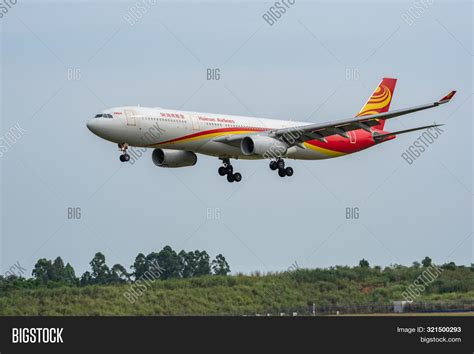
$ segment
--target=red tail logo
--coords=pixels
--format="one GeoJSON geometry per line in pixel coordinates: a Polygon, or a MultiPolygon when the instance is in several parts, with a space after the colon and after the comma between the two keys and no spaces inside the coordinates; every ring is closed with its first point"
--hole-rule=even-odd
{"type": "MultiPolygon", "coordinates": [[[[395,88],[396,83],[397,79],[389,78],[384,78],[381,82],[357,115],[357,117],[370,115],[387,112],[389,109],[395,88]]],[[[382,120],[378,126],[379,129],[383,129],[384,121],[382,120]]]]}

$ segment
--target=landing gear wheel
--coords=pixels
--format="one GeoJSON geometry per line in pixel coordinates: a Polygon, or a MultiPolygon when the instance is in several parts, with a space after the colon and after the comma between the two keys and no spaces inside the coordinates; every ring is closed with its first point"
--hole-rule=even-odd
{"type": "Polygon", "coordinates": [[[286,175],[290,177],[291,176],[292,176],[294,172],[292,167],[286,167],[285,171],[286,175]]]}
{"type": "Polygon", "coordinates": [[[231,163],[229,158],[221,158],[222,162],[223,162],[223,166],[219,167],[218,172],[220,176],[224,176],[227,175],[227,181],[231,183],[234,182],[239,182],[242,180],[242,176],[239,172],[234,173],[233,167],[231,163]]]}
{"type": "Polygon", "coordinates": [[[277,162],[277,168],[281,170],[285,168],[285,164],[284,160],[280,159],[277,162]]]}
{"type": "Polygon", "coordinates": [[[120,155],[120,161],[122,162],[126,162],[130,160],[130,155],[127,154],[128,144],[126,143],[118,143],[118,147],[122,153],[122,155],[120,155]]]}
{"type": "Polygon", "coordinates": [[[125,154],[120,155],[120,161],[122,162],[126,162],[130,160],[130,155],[125,153],[125,154]]]}
{"type": "Polygon", "coordinates": [[[271,170],[275,170],[279,167],[278,166],[276,161],[271,161],[269,165],[269,166],[271,170]]]}
{"type": "Polygon", "coordinates": [[[286,170],[284,168],[280,168],[279,170],[278,168],[278,173],[280,177],[285,177],[286,175],[286,170]]]}

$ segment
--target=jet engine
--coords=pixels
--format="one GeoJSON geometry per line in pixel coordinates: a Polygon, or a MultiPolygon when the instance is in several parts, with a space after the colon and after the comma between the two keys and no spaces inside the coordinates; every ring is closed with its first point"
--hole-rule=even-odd
{"type": "Polygon", "coordinates": [[[161,149],[157,148],[153,150],[152,157],[153,162],[156,166],[169,168],[173,168],[191,166],[195,165],[197,161],[197,157],[195,153],[188,151],[171,150],[167,149],[161,149]]]}
{"type": "Polygon", "coordinates": [[[283,141],[267,136],[248,136],[241,140],[241,150],[244,155],[259,155],[265,158],[273,158],[283,156],[287,151],[287,145],[283,141]]]}

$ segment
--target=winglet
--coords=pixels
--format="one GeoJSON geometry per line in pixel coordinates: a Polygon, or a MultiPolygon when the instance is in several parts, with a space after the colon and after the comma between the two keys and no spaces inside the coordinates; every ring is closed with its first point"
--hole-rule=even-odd
{"type": "Polygon", "coordinates": [[[451,91],[451,92],[438,101],[438,103],[446,103],[450,101],[454,95],[455,95],[456,91],[451,91]]]}

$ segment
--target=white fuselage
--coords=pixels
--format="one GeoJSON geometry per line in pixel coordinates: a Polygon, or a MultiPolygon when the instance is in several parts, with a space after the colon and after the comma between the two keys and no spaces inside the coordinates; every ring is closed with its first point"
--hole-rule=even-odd
{"type": "MultiPolygon", "coordinates": [[[[102,138],[117,143],[126,143],[130,146],[183,150],[212,156],[248,159],[261,159],[261,156],[248,156],[243,154],[239,146],[235,146],[212,140],[218,137],[239,134],[252,134],[256,132],[304,125],[310,123],[302,122],[220,114],[183,111],[158,108],[132,107],[119,107],[103,111],[103,117],[98,117],[90,120],[87,125],[91,131],[102,138]]],[[[326,149],[305,143],[304,145],[290,147],[284,157],[298,159],[322,159],[344,155],[326,149]]],[[[352,133],[350,142],[355,144],[358,136],[352,133]]],[[[345,140],[342,136],[335,139],[345,140]]]]}

